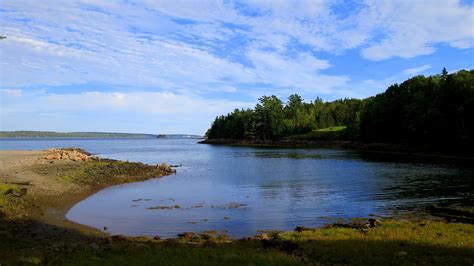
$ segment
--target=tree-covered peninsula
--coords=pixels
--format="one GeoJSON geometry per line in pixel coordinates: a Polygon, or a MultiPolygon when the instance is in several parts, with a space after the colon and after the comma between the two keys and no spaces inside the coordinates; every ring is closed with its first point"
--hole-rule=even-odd
{"type": "Polygon", "coordinates": [[[297,94],[291,95],[286,103],[275,96],[262,96],[254,109],[237,109],[226,115],[218,116],[206,134],[207,140],[255,140],[276,141],[284,139],[325,140],[349,140],[369,143],[416,144],[441,145],[446,147],[461,148],[473,147],[474,139],[474,70],[461,70],[451,75],[444,68],[441,74],[427,77],[420,75],[409,79],[400,84],[391,85],[385,92],[365,99],[341,99],[327,103],[318,97],[314,101],[306,102],[297,94]]]}

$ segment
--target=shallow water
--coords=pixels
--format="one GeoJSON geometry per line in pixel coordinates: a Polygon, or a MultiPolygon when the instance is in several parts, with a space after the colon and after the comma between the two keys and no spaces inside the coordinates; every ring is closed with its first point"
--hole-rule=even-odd
{"type": "Polygon", "coordinates": [[[473,202],[472,185],[474,169],[457,165],[401,162],[374,159],[358,153],[344,150],[316,149],[278,149],[201,145],[195,140],[139,139],[12,139],[0,141],[0,149],[42,149],[54,147],[80,147],[103,157],[156,164],[163,162],[180,165],[176,174],[159,179],[116,186],[101,191],[74,206],[66,216],[70,220],[98,228],[108,227],[108,231],[115,234],[173,237],[184,231],[227,230],[229,235],[237,237],[253,235],[259,230],[292,230],[296,225],[315,226],[327,223],[330,219],[364,217],[371,215],[388,215],[395,211],[417,211],[430,204],[445,202],[450,203],[473,202]],[[169,207],[175,205],[181,206],[173,209],[148,209],[152,207],[169,207]]]}

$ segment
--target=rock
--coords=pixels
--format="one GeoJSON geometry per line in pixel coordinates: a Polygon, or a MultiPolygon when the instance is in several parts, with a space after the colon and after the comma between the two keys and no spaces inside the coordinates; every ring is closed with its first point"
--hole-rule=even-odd
{"type": "Polygon", "coordinates": [[[178,234],[178,237],[182,238],[191,239],[197,236],[196,235],[194,232],[185,232],[181,234],[178,234]]]}
{"type": "Polygon", "coordinates": [[[380,219],[371,218],[371,219],[368,220],[368,221],[370,225],[370,227],[376,227],[381,225],[382,224],[382,220],[380,219]]]}
{"type": "Polygon", "coordinates": [[[64,159],[71,160],[76,162],[81,161],[86,161],[90,159],[90,154],[86,152],[81,149],[75,148],[67,148],[63,149],[52,149],[46,150],[51,153],[44,157],[44,159],[49,160],[55,160],[64,159]]]}
{"type": "Polygon", "coordinates": [[[173,206],[155,206],[149,207],[146,209],[154,210],[152,209],[166,210],[175,209],[179,209],[182,207],[179,205],[175,205],[173,206]]]}
{"type": "Polygon", "coordinates": [[[268,240],[269,238],[268,234],[264,233],[263,233],[259,235],[258,234],[257,238],[263,240],[268,240]]]}
{"type": "Polygon", "coordinates": [[[398,256],[403,257],[408,255],[408,253],[404,251],[401,251],[397,253],[398,256]]]}
{"type": "Polygon", "coordinates": [[[296,232],[310,231],[314,231],[314,229],[312,228],[302,226],[298,226],[293,230],[296,232]]]}
{"type": "Polygon", "coordinates": [[[112,244],[113,242],[113,241],[112,237],[108,236],[105,241],[106,244],[112,244]]]}
{"type": "Polygon", "coordinates": [[[109,228],[106,226],[104,226],[103,229],[105,231],[109,228]]]}
{"type": "Polygon", "coordinates": [[[45,159],[50,160],[56,160],[61,158],[61,156],[59,154],[55,153],[56,154],[51,154],[45,157],[45,159]]]}
{"type": "Polygon", "coordinates": [[[153,237],[153,240],[161,240],[161,237],[157,235],[153,237]]]}

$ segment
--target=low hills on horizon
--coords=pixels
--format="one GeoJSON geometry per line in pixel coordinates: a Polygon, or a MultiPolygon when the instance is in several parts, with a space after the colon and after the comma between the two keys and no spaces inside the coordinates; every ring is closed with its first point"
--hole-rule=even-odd
{"type": "Polygon", "coordinates": [[[134,133],[126,133],[104,132],[65,132],[43,131],[0,131],[0,138],[120,138],[143,139],[157,138],[164,139],[199,139],[203,138],[202,136],[190,134],[156,134],[134,133]]]}

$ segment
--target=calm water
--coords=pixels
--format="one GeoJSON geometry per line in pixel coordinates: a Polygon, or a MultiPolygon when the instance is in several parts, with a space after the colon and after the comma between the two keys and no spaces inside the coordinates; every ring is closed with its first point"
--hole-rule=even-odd
{"type": "Polygon", "coordinates": [[[259,230],[271,229],[278,230],[292,230],[296,225],[317,226],[326,223],[332,218],[343,218],[366,217],[371,214],[388,215],[395,211],[417,211],[430,204],[444,202],[454,203],[463,202],[473,202],[472,185],[474,169],[460,166],[439,164],[390,162],[370,159],[358,153],[344,150],[314,149],[278,149],[214,146],[197,144],[196,140],[130,139],[87,140],[81,139],[30,139],[26,140],[0,140],[0,149],[42,149],[54,147],[80,147],[103,157],[156,164],[162,162],[181,165],[177,170],[177,174],[144,182],[121,185],[105,189],[79,203],[67,213],[67,218],[76,222],[99,228],[107,226],[109,232],[116,234],[173,237],[183,231],[227,230],[230,235],[239,237],[253,235],[259,230]],[[171,206],[179,204],[181,209],[164,210],[147,208],[155,206],[171,206]]]}

